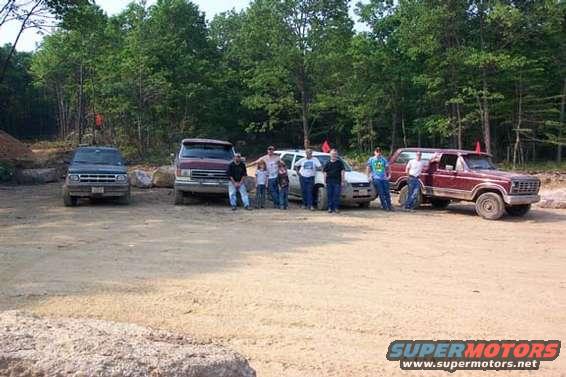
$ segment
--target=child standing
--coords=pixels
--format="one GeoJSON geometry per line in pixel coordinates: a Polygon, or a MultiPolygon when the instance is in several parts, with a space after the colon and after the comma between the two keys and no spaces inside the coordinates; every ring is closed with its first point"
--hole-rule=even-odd
{"type": "Polygon", "coordinates": [[[265,204],[266,196],[266,190],[268,179],[268,175],[266,162],[264,160],[260,160],[257,165],[256,175],[256,208],[264,208],[265,204]]]}
{"type": "Polygon", "coordinates": [[[281,210],[286,210],[288,207],[288,197],[289,183],[289,179],[286,166],[284,162],[280,161],[278,171],[278,178],[277,176],[279,191],[279,205],[281,210]]]}

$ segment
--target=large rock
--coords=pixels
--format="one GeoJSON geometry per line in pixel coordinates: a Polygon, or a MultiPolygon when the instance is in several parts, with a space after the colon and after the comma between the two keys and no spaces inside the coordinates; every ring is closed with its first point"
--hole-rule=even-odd
{"type": "Polygon", "coordinates": [[[19,184],[41,184],[53,182],[57,182],[61,175],[61,171],[56,168],[40,168],[38,169],[17,169],[15,175],[16,182],[19,184]]]}
{"type": "Polygon", "coordinates": [[[152,182],[153,186],[158,187],[173,188],[175,180],[175,168],[172,166],[162,166],[158,168],[153,172],[153,177],[152,182]]]}
{"type": "Polygon", "coordinates": [[[0,376],[22,377],[26,376],[59,376],[76,377],[80,376],[167,377],[255,377],[255,372],[244,358],[238,354],[218,346],[199,344],[187,337],[166,332],[153,330],[135,325],[95,320],[61,319],[42,319],[19,311],[8,311],[0,314],[0,376]]]}
{"type": "Polygon", "coordinates": [[[566,189],[556,189],[554,190],[544,190],[540,192],[541,200],[538,204],[539,207],[543,208],[566,209],[566,189]]]}
{"type": "Polygon", "coordinates": [[[151,188],[153,179],[152,174],[140,169],[135,169],[129,173],[130,182],[132,186],[140,188],[151,188]]]}

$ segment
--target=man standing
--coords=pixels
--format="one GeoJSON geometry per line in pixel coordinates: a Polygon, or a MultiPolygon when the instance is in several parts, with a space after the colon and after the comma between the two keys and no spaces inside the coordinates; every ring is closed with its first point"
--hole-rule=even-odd
{"type": "Polygon", "coordinates": [[[278,200],[279,196],[278,183],[278,172],[280,157],[274,154],[275,146],[269,146],[267,150],[267,155],[261,158],[266,163],[268,175],[268,189],[273,202],[273,207],[278,208],[279,204],[278,200]]]}
{"type": "Polygon", "coordinates": [[[301,186],[303,203],[306,209],[314,210],[313,203],[313,194],[316,171],[321,169],[321,164],[319,160],[311,155],[313,154],[312,149],[306,149],[306,157],[299,160],[295,165],[295,169],[299,169],[299,174],[301,186]]]}
{"type": "Polygon", "coordinates": [[[409,161],[406,166],[405,172],[408,176],[408,191],[407,198],[405,204],[405,210],[413,211],[416,204],[417,197],[419,192],[420,188],[419,178],[421,174],[423,169],[424,163],[421,159],[421,152],[417,150],[416,154],[416,158],[409,161]]]}
{"type": "Polygon", "coordinates": [[[237,192],[239,192],[245,209],[250,210],[249,204],[249,200],[246,188],[244,183],[244,179],[247,175],[246,164],[242,162],[241,155],[237,152],[234,157],[234,161],[230,163],[226,172],[229,178],[229,198],[232,209],[234,212],[237,208],[237,192]]]}
{"type": "Polygon", "coordinates": [[[345,167],[343,162],[338,158],[336,149],[332,149],[330,152],[330,160],[325,165],[323,169],[325,175],[325,179],[327,191],[328,205],[328,213],[338,213],[338,210],[340,202],[341,189],[342,185],[345,181],[345,167]]]}
{"type": "Polygon", "coordinates": [[[367,163],[367,170],[368,180],[372,182],[377,192],[383,209],[387,211],[392,211],[391,199],[390,195],[389,180],[391,176],[389,163],[382,155],[379,147],[374,150],[374,156],[369,159],[367,163]]]}

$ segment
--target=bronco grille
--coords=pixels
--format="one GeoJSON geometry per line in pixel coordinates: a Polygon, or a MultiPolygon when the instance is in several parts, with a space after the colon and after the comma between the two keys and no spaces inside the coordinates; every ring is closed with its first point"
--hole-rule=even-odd
{"type": "Polygon", "coordinates": [[[524,181],[514,181],[512,182],[511,193],[514,194],[537,194],[539,190],[540,182],[537,180],[526,180],[524,181]]]}
{"type": "Polygon", "coordinates": [[[221,170],[208,170],[196,169],[192,169],[191,172],[191,179],[214,180],[226,180],[229,178],[228,177],[225,171],[221,170]]]}
{"type": "Polygon", "coordinates": [[[351,183],[352,187],[359,188],[366,188],[370,187],[370,183],[368,182],[363,182],[359,183],[351,183]]]}
{"type": "Polygon", "coordinates": [[[116,176],[113,174],[79,174],[79,179],[81,183],[112,183],[116,182],[116,176]]]}

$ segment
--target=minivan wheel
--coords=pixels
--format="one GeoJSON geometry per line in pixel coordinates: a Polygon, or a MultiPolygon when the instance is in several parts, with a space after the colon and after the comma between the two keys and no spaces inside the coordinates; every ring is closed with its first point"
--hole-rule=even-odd
{"type": "Polygon", "coordinates": [[[531,208],[531,204],[526,204],[524,205],[523,205],[506,206],[506,211],[510,216],[515,217],[521,217],[527,214],[531,208]]]}
{"type": "MultiPolygon", "coordinates": [[[[408,194],[408,185],[406,185],[401,188],[399,195],[398,202],[400,207],[405,207],[405,204],[407,200],[408,194]]],[[[414,209],[418,208],[421,205],[422,201],[422,195],[420,191],[420,189],[417,194],[417,197],[415,201],[414,209]]]]}
{"type": "Polygon", "coordinates": [[[72,206],[76,206],[78,202],[78,198],[70,195],[69,193],[64,193],[63,197],[64,205],[68,207],[72,206]]]}
{"type": "Polygon", "coordinates": [[[183,192],[179,190],[175,190],[174,193],[174,204],[176,205],[180,205],[184,204],[184,194],[183,192]]]}
{"type": "Polygon", "coordinates": [[[450,200],[446,199],[430,199],[430,202],[433,208],[436,209],[446,209],[450,203],[450,200]]]}
{"type": "Polygon", "coordinates": [[[317,190],[317,209],[321,210],[325,210],[328,208],[328,204],[326,192],[326,188],[322,186],[319,186],[317,190]]]}
{"type": "Polygon", "coordinates": [[[502,198],[499,194],[491,192],[487,192],[479,196],[476,200],[475,205],[476,211],[479,215],[485,219],[492,220],[496,220],[502,217],[505,209],[504,203],[502,198]]]}

